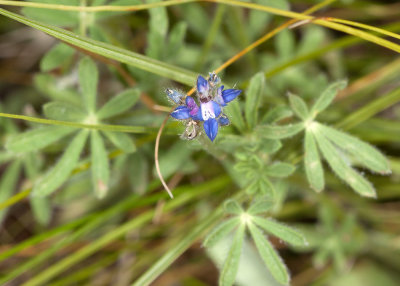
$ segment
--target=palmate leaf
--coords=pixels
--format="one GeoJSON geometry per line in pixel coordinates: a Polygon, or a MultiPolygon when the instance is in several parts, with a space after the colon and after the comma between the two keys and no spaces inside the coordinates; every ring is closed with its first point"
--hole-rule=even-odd
{"type": "Polygon", "coordinates": [[[328,139],[333,142],[342,149],[347,152],[353,155],[357,161],[358,161],[364,166],[372,171],[377,172],[381,174],[390,174],[391,172],[388,160],[385,157],[379,150],[355,137],[332,128],[318,123],[318,130],[328,139]]]}
{"type": "Polygon", "coordinates": [[[264,116],[261,121],[261,123],[266,124],[271,124],[281,120],[285,118],[291,117],[293,114],[292,110],[285,105],[280,105],[282,106],[277,106],[268,111],[264,116]]]}
{"type": "Polygon", "coordinates": [[[230,199],[224,203],[224,208],[227,213],[235,215],[239,215],[243,213],[244,211],[243,209],[236,200],[232,199],[230,199]]]}
{"type": "Polygon", "coordinates": [[[267,232],[273,235],[294,246],[305,246],[307,243],[303,235],[299,232],[289,227],[277,222],[270,219],[262,218],[255,215],[252,219],[253,222],[267,232]]]}
{"type": "Polygon", "coordinates": [[[261,101],[261,97],[264,91],[265,83],[265,77],[263,73],[258,73],[251,78],[249,86],[246,92],[245,109],[245,115],[248,127],[251,131],[256,125],[258,120],[258,111],[261,101]]]}
{"type": "Polygon", "coordinates": [[[238,269],[241,254],[242,250],[242,246],[245,235],[245,225],[241,223],[234,237],[233,242],[229,251],[221,272],[219,280],[219,285],[224,286],[232,286],[235,281],[236,276],[238,269]]]}
{"type": "Polygon", "coordinates": [[[318,192],[323,190],[325,184],[324,177],[324,173],[322,165],[317,147],[314,136],[308,129],[305,133],[304,148],[304,163],[307,179],[313,189],[318,192]]]}
{"type": "Polygon", "coordinates": [[[246,126],[242,113],[242,109],[240,104],[238,100],[233,100],[235,101],[230,102],[228,106],[224,109],[226,114],[227,114],[231,122],[239,131],[243,132],[246,130],[246,126]]]}
{"type": "Polygon", "coordinates": [[[266,196],[266,197],[259,198],[256,202],[251,204],[251,206],[247,209],[247,213],[253,216],[263,213],[265,213],[269,211],[274,205],[275,203],[270,197],[266,196]]]}
{"type": "Polygon", "coordinates": [[[321,151],[322,155],[328,163],[333,171],[343,180],[348,184],[358,193],[363,196],[371,197],[376,198],[376,193],[371,183],[366,180],[363,176],[356,171],[350,166],[348,164],[343,157],[343,154],[340,154],[337,148],[321,133],[316,129],[318,128],[313,128],[313,132],[318,146],[321,151]]]}
{"type": "Polygon", "coordinates": [[[56,126],[46,126],[44,127],[30,130],[10,137],[7,141],[5,147],[9,150],[15,152],[29,152],[38,150],[43,148],[55,142],[71,133],[76,129],[70,127],[56,126]]]}
{"type": "Polygon", "coordinates": [[[132,153],[136,151],[136,147],[134,143],[133,144],[133,139],[127,134],[120,132],[101,131],[116,147],[120,149],[126,153],[132,153]]]}
{"type": "Polygon", "coordinates": [[[95,63],[88,57],[86,57],[80,61],[79,66],[79,80],[81,91],[86,109],[93,114],[96,109],[96,100],[98,80],[98,70],[95,63]]]}
{"type": "Polygon", "coordinates": [[[43,108],[44,115],[48,118],[56,120],[82,122],[85,118],[87,115],[85,111],[81,108],[73,104],[66,102],[61,102],[53,101],[55,102],[50,102],[44,105],[43,108]]]}
{"type": "MultiPolygon", "coordinates": [[[[21,161],[19,160],[15,160],[9,165],[2,175],[0,181],[0,202],[3,202],[9,198],[12,194],[16,187],[20,173],[21,167],[21,161]]],[[[7,209],[2,209],[4,210],[0,210],[0,224],[1,224],[4,218],[7,209]]]]}
{"type": "Polygon", "coordinates": [[[290,176],[295,170],[295,166],[292,165],[288,163],[280,162],[276,162],[271,165],[267,166],[265,170],[265,174],[269,176],[274,177],[281,178],[290,176]]]}
{"type": "Polygon", "coordinates": [[[334,83],[328,86],[317,100],[313,106],[311,110],[311,114],[314,116],[322,111],[328,107],[334,99],[338,92],[340,90],[346,87],[347,85],[347,81],[342,80],[334,83]]]}
{"type": "Polygon", "coordinates": [[[72,59],[72,57],[75,51],[73,48],[63,43],[59,43],[54,46],[53,46],[51,50],[47,52],[41,60],[40,63],[40,67],[43,72],[46,72],[51,70],[67,62],[72,59]]]}
{"type": "Polygon", "coordinates": [[[304,129],[304,123],[302,122],[298,122],[300,123],[296,123],[287,125],[266,125],[260,126],[257,128],[261,135],[262,133],[265,138],[272,139],[282,139],[291,137],[295,135],[304,129]]]}
{"type": "Polygon", "coordinates": [[[168,78],[187,85],[193,85],[197,77],[196,73],[159,61],[150,58],[124,49],[118,48],[112,45],[90,39],[60,28],[45,24],[8,11],[0,8],[0,14],[44,32],[67,43],[71,44],[93,53],[101,55],[107,58],[113,59],[118,61],[152,73],[163,77],[168,78]]]}
{"type": "Polygon", "coordinates": [[[98,110],[96,114],[99,119],[104,119],[118,115],[128,110],[133,106],[134,106],[140,97],[140,93],[138,89],[128,89],[118,94],[111,99],[98,110]]]}
{"type": "Polygon", "coordinates": [[[41,197],[48,196],[64,183],[68,178],[70,174],[75,167],[79,159],[81,153],[85,144],[88,134],[88,130],[81,130],[74,138],[68,146],[63,154],[61,158],[54,167],[53,167],[36,182],[33,188],[32,193],[33,196],[41,197]]]}
{"type": "Polygon", "coordinates": [[[110,174],[109,162],[107,153],[104,144],[104,142],[98,130],[91,130],[91,164],[92,182],[94,187],[95,195],[99,198],[103,198],[107,193],[110,174]]]}
{"type": "Polygon", "coordinates": [[[290,277],[286,266],[278,254],[267,239],[265,238],[263,234],[254,224],[250,223],[248,226],[252,237],[256,245],[258,251],[264,262],[271,273],[278,282],[285,285],[289,283],[290,277]]]}
{"type": "Polygon", "coordinates": [[[302,98],[296,95],[289,93],[289,99],[290,105],[295,114],[301,119],[303,120],[307,120],[309,116],[309,112],[308,108],[306,104],[302,98]]]}
{"type": "Polygon", "coordinates": [[[203,243],[204,247],[212,247],[220,240],[224,237],[228,235],[231,231],[241,223],[239,217],[234,217],[228,219],[224,221],[218,225],[208,234],[203,243]]]}

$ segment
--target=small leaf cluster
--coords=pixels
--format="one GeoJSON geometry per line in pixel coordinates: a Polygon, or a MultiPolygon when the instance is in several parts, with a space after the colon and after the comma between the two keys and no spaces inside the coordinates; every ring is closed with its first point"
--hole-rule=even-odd
{"type": "Polygon", "coordinates": [[[211,247],[216,244],[219,240],[228,235],[235,230],[233,237],[233,241],[222,269],[219,281],[219,285],[224,286],[229,286],[234,284],[239,265],[243,242],[246,236],[246,230],[249,232],[262,259],[274,278],[280,283],[285,285],[289,283],[290,277],[286,266],[277,252],[269,241],[265,236],[265,232],[277,237],[293,246],[301,247],[307,244],[305,238],[296,230],[274,220],[270,218],[265,218],[263,215],[273,207],[273,201],[264,198],[260,198],[251,204],[246,210],[235,200],[229,200],[224,204],[225,212],[231,216],[219,224],[209,233],[204,242],[204,246],[211,247]]]}
{"type": "Polygon", "coordinates": [[[269,125],[261,126],[259,130],[265,133],[267,138],[274,139],[282,139],[291,137],[305,129],[304,150],[304,166],[308,181],[313,189],[318,192],[323,190],[325,186],[324,173],[321,161],[321,154],[336,175],[350,186],[354,190],[362,196],[375,197],[376,193],[371,183],[367,180],[355,169],[351,166],[355,162],[361,166],[380,174],[389,174],[391,171],[387,160],[382,153],[372,146],[355,137],[315,121],[315,117],[329,106],[335,97],[338,91],[342,89],[346,86],[346,81],[340,81],[330,85],[321,95],[310,109],[301,97],[289,93],[289,99],[290,105],[295,115],[302,120],[301,122],[287,125],[269,125]]]}
{"type": "MultiPolygon", "coordinates": [[[[6,144],[7,150],[17,153],[24,153],[33,152],[44,148],[72,134],[76,133],[67,145],[61,157],[56,164],[52,167],[35,182],[32,193],[36,197],[42,197],[50,195],[66,181],[71,173],[77,166],[87,140],[90,136],[90,153],[92,181],[96,196],[100,198],[105,196],[109,187],[110,171],[108,155],[103,137],[104,136],[116,147],[126,153],[134,152],[136,148],[130,136],[124,133],[83,129],[79,131],[72,127],[54,125],[32,129],[23,133],[17,134],[9,139],[6,144]]],[[[91,58],[85,58],[80,61],[78,72],[81,92],[81,99],[78,104],[60,101],[51,102],[44,105],[43,110],[46,117],[56,120],[69,121],[92,125],[98,124],[105,120],[116,116],[129,110],[137,101],[139,97],[139,90],[129,89],[118,94],[97,110],[97,102],[98,70],[91,58]]]]}

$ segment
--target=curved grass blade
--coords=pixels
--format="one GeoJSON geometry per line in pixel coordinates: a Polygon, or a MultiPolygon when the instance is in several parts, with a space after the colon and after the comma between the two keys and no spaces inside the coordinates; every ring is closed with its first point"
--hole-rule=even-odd
{"type": "Polygon", "coordinates": [[[187,85],[193,85],[197,78],[197,74],[182,68],[171,65],[121,48],[118,48],[112,45],[93,40],[89,38],[81,36],[69,31],[53,26],[42,23],[8,11],[0,8],[0,14],[37,29],[65,42],[96,54],[133,66],[137,68],[163,77],[168,78],[187,85]]]}

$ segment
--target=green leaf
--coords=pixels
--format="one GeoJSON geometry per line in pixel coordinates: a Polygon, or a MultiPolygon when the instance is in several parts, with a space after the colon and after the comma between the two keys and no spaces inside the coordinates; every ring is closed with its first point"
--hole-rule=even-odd
{"type": "Polygon", "coordinates": [[[288,284],[290,279],[286,266],[278,254],[267,239],[265,238],[263,234],[253,223],[249,224],[249,229],[252,237],[256,245],[258,251],[260,255],[270,272],[279,283],[286,285],[288,284]]]}
{"type": "Polygon", "coordinates": [[[127,134],[126,133],[118,132],[102,131],[111,142],[118,148],[126,153],[132,153],[136,151],[136,147],[134,143],[133,144],[133,139],[127,134]]]}
{"type": "Polygon", "coordinates": [[[85,118],[87,115],[84,110],[73,104],[64,102],[51,102],[44,105],[43,108],[44,115],[48,118],[56,120],[82,122],[85,118]]]}
{"type": "Polygon", "coordinates": [[[295,171],[296,167],[288,163],[278,162],[276,163],[275,163],[266,167],[265,173],[269,176],[274,177],[288,177],[295,171]]]}
{"type": "Polygon", "coordinates": [[[222,270],[219,280],[219,285],[224,286],[230,286],[234,283],[238,269],[241,254],[242,250],[242,246],[245,234],[245,225],[241,224],[238,229],[234,237],[232,245],[229,251],[222,270]]]}
{"type": "Polygon", "coordinates": [[[292,110],[290,110],[287,106],[283,105],[279,106],[277,106],[267,112],[261,121],[261,123],[266,124],[271,124],[281,120],[285,118],[291,117],[293,114],[292,110]]]}
{"type": "Polygon", "coordinates": [[[52,70],[62,65],[72,59],[72,57],[75,51],[73,48],[63,43],[59,43],[55,45],[54,45],[51,50],[47,52],[40,62],[40,69],[45,72],[52,70]]]}
{"type": "MultiPolygon", "coordinates": [[[[164,51],[165,51],[165,38],[167,34],[169,25],[167,11],[165,7],[156,7],[158,8],[149,9],[150,17],[149,25],[148,42],[148,46],[146,54],[153,58],[161,59],[164,51]]],[[[160,2],[160,0],[147,0],[146,3],[153,3],[160,2]]]]}
{"type": "Polygon", "coordinates": [[[253,216],[261,213],[265,213],[269,211],[274,205],[274,201],[272,200],[268,197],[262,197],[255,202],[251,204],[247,211],[249,214],[253,216]]]}
{"type": "Polygon", "coordinates": [[[212,247],[219,241],[224,237],[228,235],[236,226],[240,225],[240,220],[238,217],[234,217],[226,220],[219,224],[208,234],[203,243],[204,246],[209,248],[212,247]]]}
{"type": "MultiPolygon", "coordinates": [[[[21,167],[21,162],[18,160],[16,160],[12,162],[2,174],[0,181],[0,202],[3,202],[7,200],[13,193],[16,188],[16,187],[20,173],[21,167]]],[[[7,209],[2,209],[4,210],[0,210],[0,225],[3,220],[5,216],[7,209]]]]}
{"type": "Polygon", "coordinates": [[[143,194],[146,190],[148,185],[149,177],[149,164],[144,155],[140,151],[130,155],[128,161],[128,166],[129,180],[133,190],[139,194],[143,194]]]}
{"type": "Polygon", "coordinates": [[[336,96],[339,90],[340,90],[344,89],[347,85],[347,81],[343,80],[341,80],[330,85],[325,89],[321,95],[317,100],[313,106],[311,110],[311,112],[312,116],[316,116],[319,113],[324,110],[329,106],[336,96]]]}
{"type": "MultiPolygon", "coordinates": [[[[74,26],[78,25],[79,21],[79,13],[72,11],[68,11],[52,10],[37,8],[27,7],[22,8],[22,13],[32,19],[48,23],[52,25],[65,26],[74,26]]],[[[79,5],[79,0],[57,0],[56,2],[53,0],[43,0],[37,2],[43,3],[68,5],[77,6],[79,5]]]]}
{"type": "Polygon", "coordinates": [[[321,151],[322,155],[326,160],[330,166],[333,171],[343,180],[348,184],[358,193],[363,196],[371,197],[376,198],[376,193],[371,183],[367,181],[364,177],[348,165],[347,161],[343,158],[344,154],[338,152],[338,150],[323,134],[319,133],[317,128],[313,128],[314,135],[317,142],[318,146],[321,151]]]}
{"type": "MultiPolygon", "coordinates": [[[[182,170],[187,167],[190,156],[192,154],[192,150],[190,149],[185,141],[179,141],[173,145],[168,151],[168,152],[161,155],[159,161],[161,173],[166,177],[168,177],[176,172],[182,168],[182,170]]],[[[153,174],[156,173],[154,168],[153,174]]]]}
{"type": "Polygon", "coordinates": [[[277,52],[279,56],[279,60],[284,61],[285,61],[293,57],[295,53],[295,40],[294,35],[292,31],[288,29],[283,29],[276,37],[275,44],[277,52]]]}
{"type": "MultiPolygon", "coordinates": [[[[0,14],[44,32],[67,43],[71,44],[88,51],[132,66],[142,70],[150,72],[158,75],[184,84],[191,85],[196,81],[197,73],[192,72],[185,69],[181,68],[159,61],[150,58],[124,49],[118,48],[113,45],[90,39],[66,30],[38,22],[0,8],[0,14]]],[[[47,10],[42,10],[49,14],[47,10]]]]}
{"type": "Polygon", "coordinates": [[[258,131],[261,135],[262,133],[265,138],[272,139],[280,139],[292,137],[304,129],[304,124],[305,123],[302,122],[293,124],[285,125],[279,125],[281,126],[275,125],[266,125],[260,126],[258,127],[258,131]]]}
{"type": "Polygon", "coordinates": [[[187,28],[187,24],[184,22],[178,22],[173,28],[170,33],[169,38],[167,49],[167,58],[175,56],[179,56],[180,52],[181,49],[184,44],[184,40],[187,28]]]}
{"type": "Polygon", "coordinates": [[[327,126],[318,123],[318,130],[328,139],[333,142],[342,149],[347,152],[353,155],[357,161],[358,161],[364,166],[372,171],[377,172],[381,174],[390,174],[391,172],[388,160],[385,157],[379,150],[367,143],[366,143],[355,137],[327,126]]]}
{"type": "Polygon", "coordinates": [[[224,203],[224,208],[227,213],[235,215],[235,214],[238,215],[242,214],[244,211],[237,201],[233,199],[230,199],[224,203]]]}
{"type": "Polygon", "coordinates": [[[55,142],[71,133],[77,129],[69,127],[59,126],[47,126],[35,129],[9,137],[6,143],[6,148],[11,151],[16,152],[29,152],[38,150],[43,148],[55,142]]]}
{"type": "Polygon", "coordinates": [[[263,218],[255,216],[252,221],[267,232],[273,235],[294,246],[306,246],[307,242],[302,234],[294,229],[270,219],[263,218]]]}
{"type": "Polygon", "coordinates": [[[265,81],[265,75],[261,72],[253,76],[250,81],[249,86],[246,92],[245,105],[245,115],[248,126],[250,130],[256,126],[258,119],[258,111],[260,104],[262,95],[264,91],[265,81]]]}
{"type": "Polygon", "coordinates": [[[32,209],[35,218],[41,225],[46,226],[50,223],[52,212],[52,210],[50,202],[48,198],[42,197],[30,197],[30,202],[32,209]]]}
{"type": "Polygon", "coordinates": [[[85,106],[87,110],[93,114],[96,109],[96,100],[98,80],[98,70],[95,63],[88,57],[86,57],[80,61],[79,68],[79,80],[82,94],[84,101],[85,106]]]}
{"type": "Polygon", "coordinates": [[[260,189],[261,194],[273,196],[275,196],[276,191],[273,185],[267,177],[263,176],[258,182],[259,186],[259,191],[260,189]]]}
{"type": "Polygon", "coordinates": [[[35,86],[38,90],[46,96],[53,100],[57,100],[70,103],[77,105],[81,105],[81,101],[82,101],[81,97],[75,90],[63,87],[60,83],[60,79],[53,76],[49,74],[39,74],[34,77],[35,86]]]}
{"type": "Polygon", "coordinates": [[[238,100],[237,100],[230,102],[228,106],[225,108],[225,112],[228,116],[233,125],[240,131],[243,132],[246,130],[245,123],[243,118],[242,111],[240,104],[238,100]]]}
{"type": "Polygon", "coordinates": [[[54,167],[47,171],[35,184],[32,191],[33,196],[41,197],[48,196],[64,183],[68,178],[70,174],[75,167],[79,160],[80,156],[85,144],[88,134],[88,130],[82,130],[76,135],[66,149],[61,158],[54,167]]]}
{"type": "Polygon", "coordinates": [[[304,162],[307,179],[313,189],[318,192],[323,191],[325,183],[324,180],[324,173],[322,165],[317,147],[314,136],[308,129],[305,133],[304,152],[304,162]]]}
{"type": "Polygon", "coordinates": [[[303,120],[307,120],[309,116],[309,111],[307,106],[304,100],[298,96],[293,94],[289,93],[289,100],[291,107],[294,112],[299,118],[303,120]]]}
{"type": "Polygon", "coordinates": [[[103,198],[107,193],[110,174],[110,170],[108,156],[104,144],[104,142],[98,130],[91,130],[91,162],[92,184],[93,184],[95,193],[98,198],[103,198]]]}
{"type": "Polygon", "coordinates": [[[97,113],[97,117],[100,119],[104,119],[118,115],[130,109],[137,102],[140,97],[140,93],[138,89],[129,89],[122,92],[115,96],[100,108],[100,109],[97,113]]]}

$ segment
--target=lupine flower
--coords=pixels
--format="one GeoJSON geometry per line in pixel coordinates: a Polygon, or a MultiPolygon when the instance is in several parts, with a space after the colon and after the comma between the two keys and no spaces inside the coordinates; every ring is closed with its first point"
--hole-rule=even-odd
{"type": "Polygon", "coordinates": [[[224,126],[229,125],[230,122],[228,117],[222,112],[222,108],[226,106],[231,101],[237,97],[241,92],[241,90],[235,89],[231,89],[223,90],[224,86],[219,86],[221,81],[219,77],[214,73],[210,73],[208,81],[200,75],[197,77],[197,96],[200,106],[196,102],[193,97],[187,96],[185,100],[183,100],[184,96],[180,93],[171,89],[167,89],[166,92],[169,98],[174,102],[181,105],[177,106],[174,111],[170,112],[172,117],[179,120],[187,120],[186,125],[186,129],[183,137],[187,139],[193,139],[199,134],[198,129],[199,122],[203,122],[204,131],[211,141],[214,141],[218,133],[219,126],[224,126]]]}

